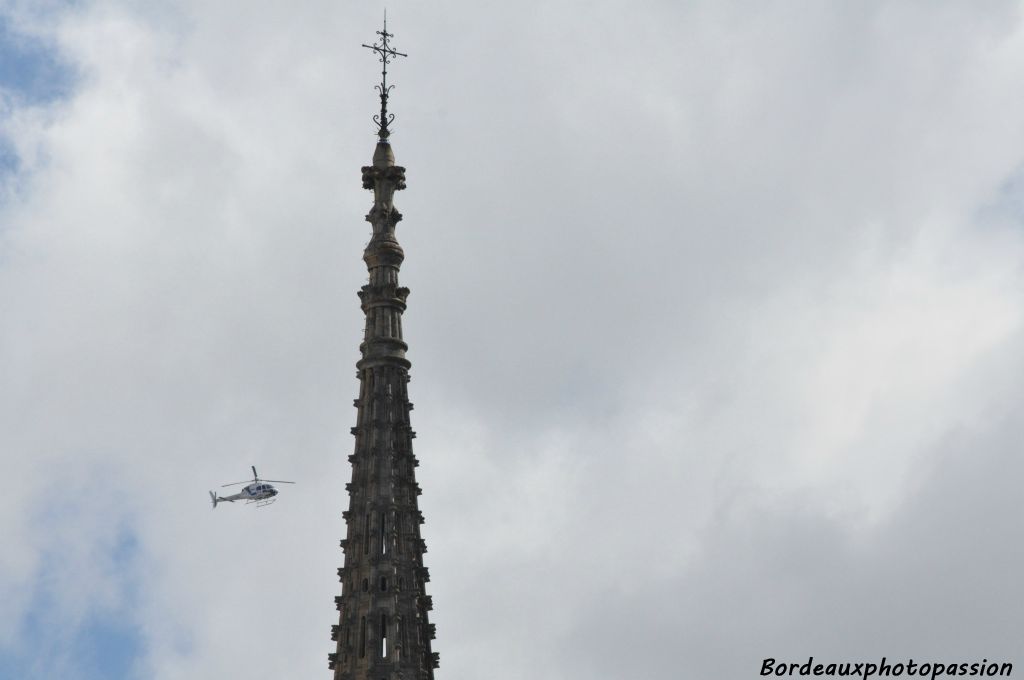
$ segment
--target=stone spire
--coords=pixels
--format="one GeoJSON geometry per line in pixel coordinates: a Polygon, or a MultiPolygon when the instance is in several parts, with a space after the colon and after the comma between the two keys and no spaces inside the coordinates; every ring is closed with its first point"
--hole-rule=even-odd
{"type": "Polygon", "coordinates": [[[389,49],[386,22],[379,45],[367,46],[379,53],[386,67],[381,86],[382,109],[373,164],[362,168],[363,187],[374,192],[374,204],[366,218],[374,231],[363,255],[369,274],[368,283],[358,292],[366,322],[357,373],[360,383],[359,398],[354,401],[357,412],[354,453],[348,458],[352,464],[352,481],[347,486],[350,508],[343,513],[348,532],[342,543],[345,564],[338,571],[343,593],[336,600],[340,623],[331,630],[338,647],[328,657],[335,680],[432,680],[439,656],[430,650],[435,628],[427,619],[433,603],[424,588],[430,576],[422,561],[426,548],[419,531],[424,518],[418,508],[419,488],[415,480],[416,459],[412,450],[411,405],[407,393],[409,367],[401,322],[409,289],[399,286],[398,274],[405,255],[395,236],[395,227],[402,217],[393,204],[394,192],[405,188],[405,168],[396,165],[389,141],[387,103],[386,64],[391,55],[406,56],[389,49]]]}

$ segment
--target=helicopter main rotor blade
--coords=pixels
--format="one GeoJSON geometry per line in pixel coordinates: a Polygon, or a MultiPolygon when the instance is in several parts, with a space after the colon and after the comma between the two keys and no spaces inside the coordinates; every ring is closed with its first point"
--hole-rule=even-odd
{"type": "Polygon", "coordinates": [[[221,485],[223,489],[224,486],[225,487],[242,484],[248,484],[252,483],[247,480],[246,480],[244,481],[243,481],[232,483],[221,485]]]}
{"type": "Polygon", "coordinates": [[[258,482],[259,480],[256,470],[256,469],[253,464],[253,466],[251,466],[253,473],[254,477],[254,481],[258,482]]]}
{"type": "Polygon", "coordinates": [[[278,483],[287,483],[293,484],[297,483],[293,481],[275,480],[264,479],[259,481],[278,483]]]}

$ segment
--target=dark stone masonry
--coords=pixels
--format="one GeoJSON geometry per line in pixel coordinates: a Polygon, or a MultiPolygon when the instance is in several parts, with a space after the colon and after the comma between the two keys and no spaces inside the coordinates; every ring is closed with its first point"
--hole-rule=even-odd
{"type": "Polygon", "coordinates": [[[348,534],[341,542],[345,560],[338,572],[343,592],[335,599],[340,623],[332,628],[332,637],[338,644],[328,660],[336,680],[432,680],[439,656],[430,649],[435,631],[427,616],[433,605],[424,588],[430,577],[422,559],[427,549],[419,531],[424,518],[418,508],[419,487],[414,476],[418,462],[412,451],[413,430],[410,425],[411,404],[407,393],[410,363],[404,356],[408,347],[403,338],[402,319],[409,290],[399,285],[398,274],[405,255],[395,236],[395,227],[402,217],[393,203],[394,192],[405,188],[405,168],[396,165],[388,130],[386,66],[391,56],[402,55],[388,48],[386,24],[380,45],[371,46],[384,62],[378,137],[372,165],[362,168],[363,187],[374,191],[374,204],[366,218],[374,231],[363,255],[370,277],[358,294],[365,317],[365,328],[357,374],[360,382],[359,398],[354,401],[357,412],[354,453],[350,457],[352,468],[348,509],[344,514],[348,534]]]}

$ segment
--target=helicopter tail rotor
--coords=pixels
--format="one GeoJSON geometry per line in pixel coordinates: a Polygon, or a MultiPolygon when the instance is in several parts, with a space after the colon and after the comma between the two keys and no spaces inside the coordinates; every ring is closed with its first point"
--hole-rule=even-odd
{"type": "Polygon", "coordinates": [[[212,491],[209,491],[213,507],[214,508],[216,508],[219,499],[218,498],[216,494],[212,491]]]}

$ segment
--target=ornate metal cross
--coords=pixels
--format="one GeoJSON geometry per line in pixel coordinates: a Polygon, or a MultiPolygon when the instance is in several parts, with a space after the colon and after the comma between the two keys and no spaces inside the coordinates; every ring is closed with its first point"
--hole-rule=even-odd
{"type": "Polygon", "coordinates": [[[388,114],[387,109],[388,94],[394,86],[387,85],[387,66],[393,58],[398,56],[407,57],[408,55],[397,51],[389,46],[388,41],[394,35],[387,32],[386,23],[386,11],[385,13],[383,30],[375,32],[380,38],[379,42],[372,45],[361,45],[376,52],[382,64],[382,79],[381,84],[375,86],[380,94],[381,102],[381,113],[372,117],[374,121],[378,126],[378,135],[381,142],[387,142],[390,134],[389,125],[394,119],[394,114],[388,114]]]}

